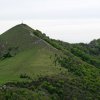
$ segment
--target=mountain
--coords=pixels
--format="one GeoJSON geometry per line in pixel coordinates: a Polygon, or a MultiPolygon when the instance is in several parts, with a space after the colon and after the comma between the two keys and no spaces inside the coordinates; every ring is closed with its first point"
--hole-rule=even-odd
{"type": "Polygon", "coordinates": [[[99,100],[100,98],[100,89],[97,87],[100,87],[100,60],[99,62],[100,56],[100,39],[91,41],[89,44],[80,43],[76,44],[72,44],[58,40],[52,39],[47,36],[43,33],[41,31],[32,29],[32,28],[25,24],[21,24],[15,26],[4,33],[0,35],[0,85],[1,83],[0,92],[0,100],[34,100],[67,100],[99,100]]]}

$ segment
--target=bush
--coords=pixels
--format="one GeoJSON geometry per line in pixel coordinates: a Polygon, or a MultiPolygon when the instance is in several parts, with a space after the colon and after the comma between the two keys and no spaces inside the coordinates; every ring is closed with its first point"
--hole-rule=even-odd
{"type": "Polygon", "coordinates": [[[21,73],[20,78],[24,78],[31,79],[30,76],[29,76],[25,73],[26,74],[22,74],[21,73]]]}

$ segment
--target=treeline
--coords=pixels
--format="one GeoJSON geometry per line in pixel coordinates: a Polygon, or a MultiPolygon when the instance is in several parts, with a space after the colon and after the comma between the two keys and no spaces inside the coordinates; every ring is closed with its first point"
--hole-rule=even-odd
{"type": "MultiPolygon", "coordinates": [[[[84,84],[83,85],[83,87],[87,90],[88,88],[88,91],[92,93],[93,92],[94,94],[98,94],[99,96],[99,92],[98,87],[100,87],[100,83],[99,79],[100,73],[99,67],[100,69],[100,62],[98,58],[97,60],[97,56],[99,56],[98,54],[96,57],[96,54],[90,51],[90,46],[87,46],[91,44],[82,44],[84,43],[76,44],[71,44],[57,40],[51,39],[44,34],[43,35],[40,31],[36,30],[35,35],[36,35],[41,38],[43,39],[56,48],[62,52],[63,54],[62,56],[56,55],[56,60],[54,61],[58,61],[59,64],[63,67],[67,68],[68,70],[68,72],[70,72],[80,79],[81,83],[82,82],[80,85],[84,84]]],[[[93,49],[92,45],[91,48],[93,49]]]]}

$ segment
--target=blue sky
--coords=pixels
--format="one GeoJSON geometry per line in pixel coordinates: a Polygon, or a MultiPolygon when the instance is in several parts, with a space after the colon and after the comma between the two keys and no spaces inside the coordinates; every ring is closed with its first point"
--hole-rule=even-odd
{"type": "Polygon", "coordinates": [[[95,39],[100,38],[100,0],[0,0],[0,33],[4,32],[5,31],[13,26],[17,24],[20,24],[22,20],[27,24],[33,28],[36,29],[38,29],[50,36],[50,37],[72,43],[79,42],[89,42],[93,39],[95,39]]]}

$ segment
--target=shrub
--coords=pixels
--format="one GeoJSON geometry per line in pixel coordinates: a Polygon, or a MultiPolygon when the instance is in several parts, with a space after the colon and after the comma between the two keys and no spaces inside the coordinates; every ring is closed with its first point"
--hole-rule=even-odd
{"type": "Polygon", "coordinates": [[[20,78],[24,78],[31,79],[30,76],[29,76],[25,73],[26,74],[22,74],[21,73],[20,78]]]}

